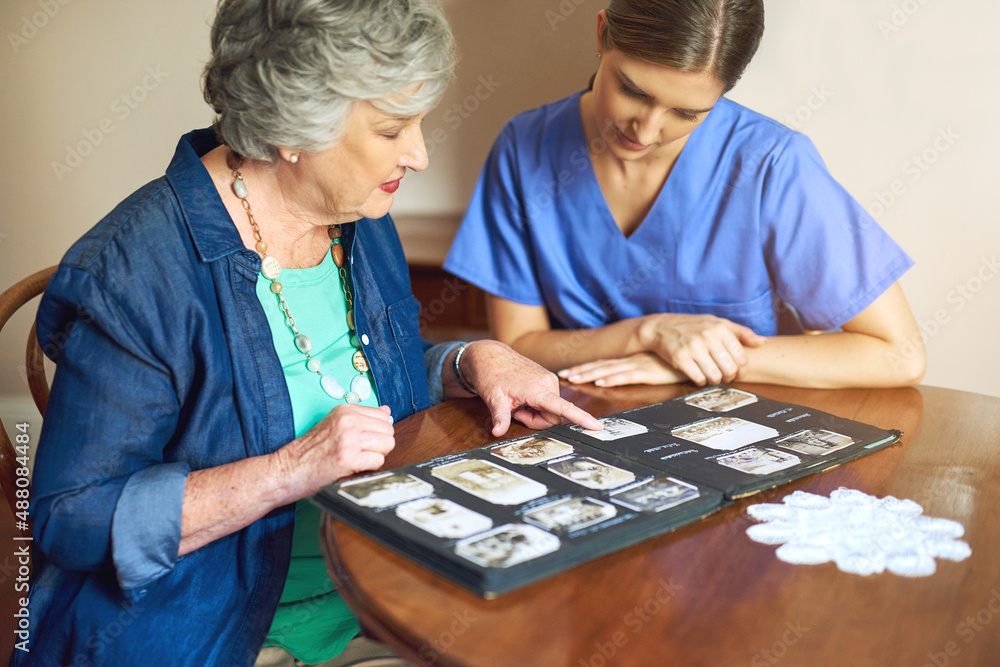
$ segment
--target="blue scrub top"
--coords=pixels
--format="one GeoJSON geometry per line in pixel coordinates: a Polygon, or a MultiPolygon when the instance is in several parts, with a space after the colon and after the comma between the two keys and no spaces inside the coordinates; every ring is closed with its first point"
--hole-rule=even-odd
{"type": "MultiPolygon", "coordinates": [[[[912,266],[913,261],[830,175],[809,138],[724,98],[692,133],[653,206],[641,225],[627,238],[617,226],[600,189],[590,160],[578,94],[518,115],[507,124],[493,146],[444,268],[490,293],[521,304],[546,306],[554,328],[587,328],[653,313],[701,313],[723,317],[747,326],[762,335],[776,335],[781,301],[794,308],[806,329],[835,329],[860,313],[912,266]]],[[[607,150],[598,139],[590,150],[607,150]]]]}

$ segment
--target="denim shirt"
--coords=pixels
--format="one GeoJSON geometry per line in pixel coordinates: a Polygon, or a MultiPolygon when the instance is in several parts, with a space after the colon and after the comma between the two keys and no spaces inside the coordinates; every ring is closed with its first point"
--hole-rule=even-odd
{"type": "MultiPolygon", "coordinates": [[[[30,602],[30,653],[14,650],[13,664],[66,665],[252,665],[268,630],[288,571],[295,504],[279,508],[246,527],[178,558],[183,500],[187,473],[272,453],[294,438],[292,412],[286,384],[255,287],[261,259],[245,246],[199,157],[217,146],[213,130],[199,130],[183,136],[165,176],[136,191],[70,249],[47,288],[37,318],[39,341],[57,366],[36,457],[32,506],[36,550],[30,602]]],[[[355,322],[381,398],[397,421],[441,399],[441,362],[456,344],[428,346],[418,330],[419,304],[411,294],[407,266],[390,217],[343,226],[356,302],[355,322]]]]}

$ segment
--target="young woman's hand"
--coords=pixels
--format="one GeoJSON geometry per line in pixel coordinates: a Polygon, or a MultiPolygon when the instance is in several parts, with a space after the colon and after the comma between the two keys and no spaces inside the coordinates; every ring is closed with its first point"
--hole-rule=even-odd
{"type": "Polygon", "coordinates": [[[574,384],[592,383],[598,386],[609,387],[633,384],[669,384],[682,383],[688,379],[685,375],[667,364],[661,357],[654,353],[644,352],[617,359],[604,359],[577,365],[560,371],[558,375],[574,384]]]}
{"type": "Polygon", "coordinates": [[[681,372],[695,384],[701,386],[733,381],[748,362],[744,347],[758,347],[765,344],[767,339],[748,328],[723,318],[710,315],[678,314],[658,314],[644,317],[639,328],[639,337],[645,349],[658,355],[671,367],[681,372]]]}

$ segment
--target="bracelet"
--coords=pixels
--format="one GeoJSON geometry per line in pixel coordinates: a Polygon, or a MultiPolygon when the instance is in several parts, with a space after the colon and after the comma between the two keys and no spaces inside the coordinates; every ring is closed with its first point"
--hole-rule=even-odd
{"type": "Polygon", "coordinates": [[[477,396],[478,393],[475,389],[464,377],[460,368],[460,360],[466,349],[471,343],[466,343],[458,348],[453,360],[452,369],[455,376],[460,385],[465,391],[473,396],[477,396]]]}

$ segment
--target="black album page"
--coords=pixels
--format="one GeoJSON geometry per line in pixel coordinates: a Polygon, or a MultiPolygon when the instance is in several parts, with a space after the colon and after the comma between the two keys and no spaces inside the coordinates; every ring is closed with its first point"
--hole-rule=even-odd
{"type": "Polygon", "coordinates": [[[665,475],[642,464],[578,442],[543,433],[505,441],[493,445],[331,485],[312,499],[322,508],[429,569],[487,598],[558,573],[575,565],[685,525],[715,511],[724,501],[721,493],[707,487],[665,475]]]}
{"type": "Polygon", "coordinates": [[[603,431],[595,432],[565,425],[429,461],[334,483],[313,497],[314,504],[425,567],[487,598],[553,575],[578,564],[692,523],[740,497],[825,469],[897,441],[900,434],[719,385],[672,400],[605,417],[603,431]]]}
{"type": "Polygon", "coordinates": [[[776,401],[747,392],[723,386],[717,386],[668,401],[632,410],[602,419],[605,431],[591,432],[578,427],[563,425],[551,429],[554,433],[613,452],[620,456],[720,490],[730,499],[746,496],[835,466],[896,442],[901,434],[801,406],[776,401]]]}

